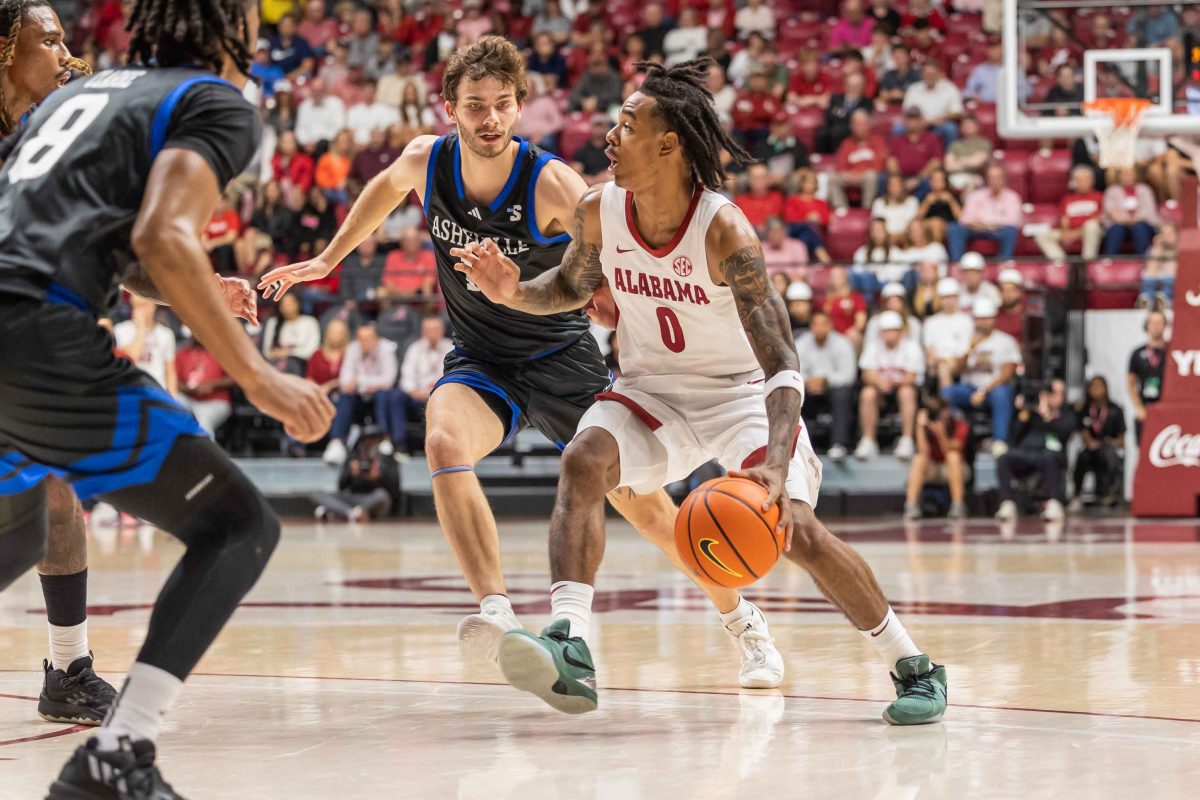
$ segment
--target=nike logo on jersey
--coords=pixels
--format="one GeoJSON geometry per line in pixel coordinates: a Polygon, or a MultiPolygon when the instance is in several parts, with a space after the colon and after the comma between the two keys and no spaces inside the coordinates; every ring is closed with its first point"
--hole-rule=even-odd
{"type": "Polygon", "coordinates": [[[742,579],[743,575],[727,567],[713,552],[713,547],[718,543],[715,539],[705,538],[699,541],[698,546],[705,557],[719,568],[730,575],[742,579]]]}
{"type": "Polygon", "coordinates": [[[709,305],[710,301],[702,287],[698,285],[670,278],[642,273],[635,273],[628,269],[616,268],[614,276],[613,286],[618,291],[630,294],[681,302],[687,302],[698,305],[709,305]]]}
{"type": "Polygon", "coordinates": [[[618,254],[624,254],[632,252],[637,248],[623,248],[618,245],[616,249],[618,254]]]}

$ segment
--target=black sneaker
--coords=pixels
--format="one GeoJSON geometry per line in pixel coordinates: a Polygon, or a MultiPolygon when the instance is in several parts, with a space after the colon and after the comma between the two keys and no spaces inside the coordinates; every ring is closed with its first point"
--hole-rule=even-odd
{"type": "Polygon", "coordinates": [[[98,726],[102,723],[116,697],[116,689],[93,671],[93,660],[90,654],[72,662],[66,671],[59,669],[52,669],[48,661],[43,661],[44,681],[38,704],[38,713],[44,719],[52,722],[98,726]]]}
{"type": "Polygon", "coordinates": [[[184,800],[163,778],[154,763],[156,752],[154,744],[147,741],[132,742],[127,738],[121,737],[119,750],[100,751],[94,738],[78,748],[63,768],[58,778],[51,786],[46,800],[184,800]]]}

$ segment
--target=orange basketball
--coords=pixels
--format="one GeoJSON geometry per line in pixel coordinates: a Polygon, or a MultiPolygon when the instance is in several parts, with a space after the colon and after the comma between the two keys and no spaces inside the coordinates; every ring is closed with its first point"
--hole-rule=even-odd
{"type": "Polygon", "coordinates": [[[696,488],[682,503],[675,525],[676,548],[685,565],[696,575],[706,582],[729,588],[737,588],[754,583],[769,571],[782,553],[785,538],[775,532],[781,512],[777,504],[765,513],[760,510],[768,494],[764,486],[745,478],[722,477],[708,481],[696,488]]]}

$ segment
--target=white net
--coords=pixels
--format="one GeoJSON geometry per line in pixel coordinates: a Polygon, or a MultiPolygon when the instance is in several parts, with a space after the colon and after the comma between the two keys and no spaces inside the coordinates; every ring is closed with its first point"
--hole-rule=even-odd
{"type": "Polygon", "coordinates": [[[1149,104],[1137,101],[1117,104],[1112,101],[1102,101],[1091,107],[1085,105],[1084,112],[1095,124],[1094,131],[1098,144],[1099,165],[1104,168],[1121,168],[1134,166],[1136,149],[1142,113],[1149,104]]]}

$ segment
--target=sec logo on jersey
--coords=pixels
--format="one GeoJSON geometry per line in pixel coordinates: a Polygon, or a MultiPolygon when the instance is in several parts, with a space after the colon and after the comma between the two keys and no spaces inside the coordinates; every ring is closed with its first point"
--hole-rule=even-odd
{"type": "Polygon", "coordinates": [[[681,277],[688,277],[693,271],[693,263],[685,256],[680,256],[674,260],[673,265],[674,271],[681,277]]]}

